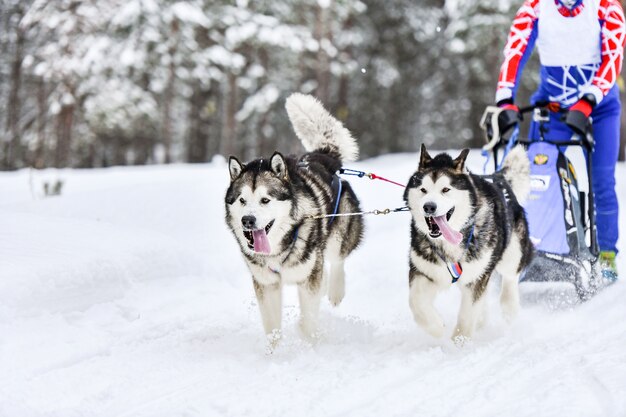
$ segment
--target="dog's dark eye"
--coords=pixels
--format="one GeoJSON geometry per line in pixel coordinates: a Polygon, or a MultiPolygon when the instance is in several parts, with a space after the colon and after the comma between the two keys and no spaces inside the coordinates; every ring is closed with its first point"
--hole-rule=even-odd
{"type": "Polygon", "coordinates": [[[245,199],[241,198],[240,197],[239,202],[243,205],[247,204],[246,203],[245,199]]]}
{"type": "Polygon", "coordinates": [[[446,193],[450,191],[450,189],[446,187],[445,187],[442,189],[442,193],[446,193]]]}
{"type": "Polygon", "coordinates": [[[427,190],[425,188],[421,188],[420,191],[425,194],[427,193],[427,190]]]}
{"type": "Polygon", "coordinates": [[[269,203],[271,201],[267,198],[263,198],[260,200],[261,204],[265,204],[264,205],[269,203]]]}

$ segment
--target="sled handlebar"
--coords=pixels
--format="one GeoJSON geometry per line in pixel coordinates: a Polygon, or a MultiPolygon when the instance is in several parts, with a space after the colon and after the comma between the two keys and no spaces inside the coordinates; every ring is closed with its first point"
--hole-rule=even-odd
{"type": "MultiPolygon", "coordinates": [[[[567,113],[568,109],[563,108],[559,103],[544,101],[539,101],[524,107],[520,107],[518,111],[521,117],[515,123],[519,124],[523,119],[523,114],[534,112],[533,119],[539,126],[539,141],[544,141],[559,146],[580,146],[591,152],[594,147],[594,140],[591,128],[591,123],[588,124],[587,131],[584,135],[576,133],[569,139],[550,140],[545,138],[546,134],[549,129],[547,124],[550,120],[550,112],[555,112],[563,115],[567,113]]],[[[497,149],[502,146],[504,142],[511,140],[525,144],[529,144],[532,141],[520,140],[511,136],[507,139],[503,139],[504,134],[512,129],[508,129],[504,132],[500,132],[499,127],[499,117],[504,110],[494,106],[488,106],[483,114],[479,125],[484,132],[487,144],[483,146],[483,151],[488,152],[497,152],[497,149]]]]}
{"type": "MultiPolygon", "coordinates": [[[[588,141],[581,141],[580,139],[560,140],[553,140],[545,139],[542,141],[556,146],[588,146],[588,141]]],[[[527,140],[518,140],[518,142],[526,145],[537,141],[527,140]]]]}
{"type": "Polygon", "coordinates": [[[522,114],[528,113],[537,109],[545,109],[553,112],[564,113],[568,110],[561,107],[560,103],[556,102],[544,101],[539,101],[534,104],[524,107],[519,107],[519,112],[522,114]]]}
{"type": "MultiPolygon", "coordinates": [[[[540,135],[543,137],[539,140],[558,146],[582,146],[589,151],[592,151],[594,147],[594,140],[591,127],[591,123],[588,124],[586,135],[575,134],[572,138],[565,140],[549,140],[544,138],[543,135],[547,130],[543,127],[543,124],[549,121],[549,112],[565,114],[570,110],[562,107],[559,102],[539,101],[526,107],[520,107],[519,111],[521,115],[532,112],[538,109],[545,111],[545,114],[537,114],[535,119],[540,125],[540,135]]],[[[527,144],[532,141],[519,141],[522,143],[527,144]]]]}

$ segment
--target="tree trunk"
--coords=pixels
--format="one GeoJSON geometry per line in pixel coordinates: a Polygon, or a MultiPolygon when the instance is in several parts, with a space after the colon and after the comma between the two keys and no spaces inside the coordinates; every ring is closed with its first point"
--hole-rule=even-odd
{"type": "Polygon", "coordinates": [[[207,101],[205,105],[205,110],[208,122],[207,137],[207,155],[208,159],[212,158],[215,155],[221,153],[222,128],[223,119],[218,116],[223,113],[222,109],[224,104],[224,92],[219,83],[212,83],[210,89],[207,94],[207,101]]]}
{"type": "Polygon", "coordinates": [[[125,146],[124,140],[119,137],[115,138],[110,138],[112,143],[114,143],[115,149],[114,147],[113,160],[113,165],[118,166],[122,166],[127,165],[126,148],[126,144],[125,146]]]}
{"type": "MultiPolygon", "coordinates": [[[[14,59],[11,65],[10,88],[7,106],[7,130],[9,134],[9,140],[5,154],[5,165],[9,168],[17,168],[23,165],[22,157],[21,136],[19,118],[20,120],[21,108],[20,94],[22,79],[22,66],[25,37],[24,31],[16,26],[16,35],[14,59]]],[[[23,12],[19,9],[18,14],[23,15],[23,12]]]]}
{"type": "Polygon", "coordinates": [[[210,98],[210,91],[203,91],[198,85],[190,98],[189,115],[189,127],[187,149],[187,162],[197,163],[207,162],[209,157],[208,152],[208,144],[210,125],[210,115],[207,109],[207,103],[210,98]]]}
{"type": "MultiPolygon", "coordinates": [[[[349,110],[348,101],[350,78],[349,74],[342,73],[339,81],[338,96],[335,114],[341,121],[345,123],[349,116],[349,110]]],[[[343,26],[343,30],[348,31],[353,27],[353,18],[348,18],[343,26]]],[[[347,46],[342,52],[350,59],[352,59],[353,52],[351,46],[347,46]]]]}
{"type": "Polygon", "coordinates": [[[164,92],[163,101],[163,118],[161,135],[165,151],[164,162],[169,164],[171,161],[172,126],[172,118],[171,114],[172,110],[173,92],[173,81],[172,70],[170,67],[170,74],[167,86],[164,92]]]}
{"type": "Polygon", "coordinates": [[[239,151],[235,146],[236,124],[237,100],[238,102],[237,91],[237,75],[229,72],[228,79],[228,92],[224,118],[225,119],[222,137],[221,149],[221,153],[226,156],[234,154],[239,151]]]}
{"type": "Polygon", "coordinates": [[[320,46],[317,55],[317,59],[316,76],[317,86],[315,94],[322,103],[329,104],[330,86],[331,76],[329,67],[330,65],[330,60],[326,52],[322,46],[325,42],[330,42],[331,37],[330,28],[330,10],[332,6],[332,0],[327,7],[316,6],[316,12],[314,32],[314,37],[318,42],[320,46]]]}
{"type": "MultiPolygon", "coordinates": [[[[140,129],[140,132],[133,140],[135,154],[134,165],[146,165],[154,160],[155,132],[159,131],[152,126],[148,124],[148,122],[145,122],[144,128],[140,129]]],[[[140,78],[139,85],[145,92],[150,92],[151,73],[143,72],[140,78]]]]}
{"type": "Polygon", "coordinates": [[[134,139],[135,146],[134,147],[135,157],[133,161],[134,165],[145,165],[149,163],[151,159],[153,152],[153,140],[152,136],[142,132],[136,137],[134,139]]]}
{"type": "MultiPolygon", "coordinates": [[[[168,79],[163,98],[163,117],[162,134],[161,134],[165,151],[165,163],[171,163],[172,161],[171,151],[172,139],[172,104],[174,97],[174,87],[176,76],[176,69],[175,56],[177,48],[176,41],[172,39],[169,51],[169,55],[170,61],[168,67],[168,79]]],[[[175,38],[179,28],[177,20],[173,20],[170,25],[171,37],[175,38]]]]}
{"type": "Polygon", "coordinates": [[[55,160],[54,166],[58,168],[63,168],[68,166],[70,161],[71,141],[74,118],[75,105],[71,104],[69,105],[63,105],[60,112],[57,117],[57,138],[55,160]]]}
{"type": "Polygon", "coordinates": [[[46,127],[47,105],[47,94],[45,81],[41,77],[37,83],[37,143],[35,148],[34,157],[31,165],[39,169],[46,167],[46,162],[44,158],[44,153],[46,138],[46,127]]]}
{"type": "Polygon", "coordinates": [[[99,145],[98,147],[97,141],[94,141],[89,144],[88,150],[87,163],[87,167],[91,168],[95,168],[100,166],[101,162],[98,158],[98,151],[99,145]]]}
{"type": "MultiPolygon", "coordinates": [[[[283,149],[282,144],[279,144],[277,140],[277,135],[274,135],[270,138],[266,137],[265,131],[268,123],[269,115],[273,110],[271,106],[266,113],[258,115],[255,128],[256,134],[255,142],[251,145],[249,150],[252,150],[254,156],[270,154],[274,149],[283,149]]],[[[267,74],[271,72],[270,65],[270,58],[267,49],[264,47],[260,47],[257,52],[259,64],[260,64],[264,71],[264,75],[257,80],[258,84],[262,87],[268,83],[268,80],[267,74]]]]}

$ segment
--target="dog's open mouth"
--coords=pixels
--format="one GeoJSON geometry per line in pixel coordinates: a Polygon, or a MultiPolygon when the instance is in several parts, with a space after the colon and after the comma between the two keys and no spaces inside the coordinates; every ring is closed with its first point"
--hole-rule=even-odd
{"type": "MultiPolygon", "coordinates": [[[[442,235],[441,230],[437,223],[434,219],[436,218],[433,216],[425,216],[425,219],[429,229],[430,237],[435,238],[436,238],[442,235]]],[[[451,209],[451,210],[446,213],[445,218],[446,216],[446,221],[450,219],[453,212],[454,212],[454,208],[451,209]]]]}
{"type": "Polygon", "coordinates": [[[444,215],[436,217],[432,216],[424,216],[429,229],[429,234],[431,238],[437,238],[442,235],[447,241],[455,245],[459,243],[462,239],[462,234],[459,232],[454,230],[449,226],[448,221],[451,217],[455,209],[453,208],[444,215]]]}
{"type": "Polygon", "coordinates": [[[271,251],[271,249],[267,235],[274,223],[274,220],[271,220],[265,227],[261,229],[253,230],[244,230],[243,233],[248,243],[248,247],[258,253],[269,254],[271,251]]]}

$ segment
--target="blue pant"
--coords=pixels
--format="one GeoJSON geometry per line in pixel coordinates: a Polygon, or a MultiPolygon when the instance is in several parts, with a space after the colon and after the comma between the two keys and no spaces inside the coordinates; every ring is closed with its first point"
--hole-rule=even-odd
{"type": "MultiPolygon", "coordinates": [[[[592,165],[593,187],[597,217],[597,231],[600,250],[617,252],[618,228],[618,202],[615,190],[615,170],[619,149],[621,103],[619,97],[619,90],[616,84],[591,114],[593,121],[593,130],[595,142],[595,148],[592,154],[592,165]]],[[[569,139],[573,134],[572,130],[560,121],[560,114],[551,113],[551,117],[545,137],[552,140],[569,139]]],[[[532,122],[529,137],[533,139],[539,139],[538,123],[532,122]]],[[[532,97],[532,103],[544,99],[544,95],[539,91],[532,97]]]]}

